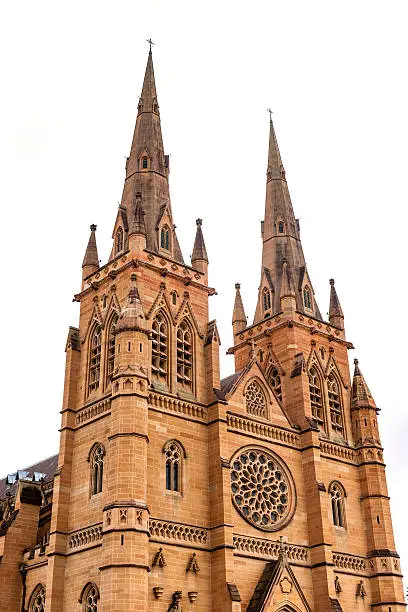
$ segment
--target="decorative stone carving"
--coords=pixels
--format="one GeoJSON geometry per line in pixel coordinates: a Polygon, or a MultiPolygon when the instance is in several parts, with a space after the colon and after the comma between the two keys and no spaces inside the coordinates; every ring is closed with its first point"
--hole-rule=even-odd
{"type": "Polygon", "coordinates": [[[191,572],[198,573],[200,570],[197,559],[196,553],[193,553],[193,554],[189,561],[187,565],[186,572],[193,571],[191,572]]]}
{"type": "Polygon", "coordinates": [[[291,592],[292,588],[292,584],[289,579],[285,576],[279,583],[281,588],[282,593],[287,594],[288,594],[291,592]]]}
{"type": "Polygon", "coordinates": [[[155,555],[152,565],[152,567],[158,566],[158,567],[162,568],[166,566],[166,561],[163,553],[163,549],[160,547],[158,551],[155,555]]]}
{"type": "Polygon", "coordinates": [[[189,599],[191,603],[194,603],[196,600],[198,596],[198,591],[189,591],[188,594],[189,599]]]}
{"type": "Polygon", "coordinates": [[[341,593],[342,591],[342,589],[338,575],[337,577],[336,575],[334,583],[335,585],[335,589],[336,593],[341,593]]]}
{"type": "Polygon", "coordinates": [[[153,588],[153,592],[156,599],[160,599],[163,595],[164,591],[164,587],[160,586],[156,586],[154,587],[153,588]]]}
{"type": "Polygon", "coordinates": [[[356,592],[356,596],[364,598],[367,594],[366,590],[364,586],[363,580],[360,580],[360,581],[357,586],[356,592]]]}
{"type": "Polygon", "coordinates": [[[281,460],[270,451],[261,447],[249,447],[240,451],[232,460],[231,479],[232,498],[236,509],[244,519],[257,528],[266,531],[274,531],[279,529],[291,519],[295,506],[295,492],[293,480],[288,470],[281,460]]]}

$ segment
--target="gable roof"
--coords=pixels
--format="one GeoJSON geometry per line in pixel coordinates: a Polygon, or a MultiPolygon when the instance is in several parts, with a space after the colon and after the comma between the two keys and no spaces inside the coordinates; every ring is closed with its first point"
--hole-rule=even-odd
{"type": "MultiPolygon", "coordinates": [[[[34,478],[34,472],[37,472],[45,474],[45,482],[50,482],[53,478],[58,465],[58,454],[50,457],[28,467],[22,470],[28,472],[28,478],[34,478]]],[[[0,479],[0,499],[4,498],[7,492],[9,492],[14,495],[17,488],[17,481],[12,485],[7,485],[7,477],[0,479]]],[[[11,473],[16,473],[17,471],[11,473]]]]}

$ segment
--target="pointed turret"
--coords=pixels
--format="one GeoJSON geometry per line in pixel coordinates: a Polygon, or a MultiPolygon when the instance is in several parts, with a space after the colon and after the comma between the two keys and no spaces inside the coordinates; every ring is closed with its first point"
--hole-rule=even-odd
{"type": "Polygon", "coordinates": [[[308,315],[321,319],[320,311],[314,297],[314,291],[308,273],[300,239],[299,224],[295,218],[286,179],[286,175],[283,165],[273,122],[271,117],[270,124],[268,158],[265,209],[265,217],[262,227],[263,250],[262,259],[262,271],[258,302],[254,319],[255,323],[268,316],[278,313],[281,309],[281,285],[286,282],[283,275],[284,261],[286,262],[285,272],[291,280],[292,287],[295,293],[296,309],[308,315]],[[264,302],[263,295],[265,288],[271,292],[271,307],[268,301],[264,302]]]}
{"type": "Polygon", "coordinates": [[[352,392],[352,408],[372,408],[376,409],[376,405],[371,393],[365,380],[361,372],[358,359],[354,360],[355,367],[353,379],[352,392]]]}
{"type": "Polygon", "coordinates": [[[84,279],[99,269],[99,261],[95,234],[97,226],[93,224],[90,227],[91,232],[82,265],[82,275],[83,279],[84,279]]]}
{"type": "Polygon", "coordinates": [[[329,319],[330,323],[335,326],[341,329],[344,329],[344,317],[343,313],[337,293],[335,287],[335,283],[334,279],[330,279],[330,287],[331,285],[330,294],[329,319]]]}
{"type": "Polygon", "coordinates": [[[183,260],[173,222],[168,180],[169,168],[169,157],[164,154],[159,108],[154,73],[152,53],[150,48],[142,90],[138,106],[136,123],[130,153],[126,165],[126,176],[121,205],[126,209],[128,218],[132,216],[136,194],[142,194],[143,201],[144,221],[146,232],[146,249],[183,263],[183,260]]]}
{"type": "Polygon", "coordinates": [[[282,278],[280,296],[281,311],[285,312],[296,311],[296,295],[295,290],[293,286],[288,268],[287,262],[284,260],[282,268],[282,278]]]}
{"type": "Polygon", "coordinates": [[[197,227],[195,240],[192,254],[191,259],[192,266],[203,273],[207,273],[208,267],[208,258],[204,241],[202,229],[202,219],[197,219],[196,222],[197,227]]]}
{"type": "Polygon", "coordinates": [[[142,252],[146,247],[146,227],[144,219],[145,215],[142,202],[142,193],[137,193],[135,198],[134,211],[131,220],[129,230],[129,249],[132,251],[142,252]]]}
{"type": "Polygon", "coordinates": [[[247,321],[240,291],[240,284],[236,282],[235,286],[236,292],[233,313],[232,322],[234,338],[234,345],[237,341],[236,335],[241,331],[247,327],[247,321]]]}
{"type": "Polygon", "coordinates": [[[130,279],[131,281],[131,286],[129,291],[127,300],[119,318],[116,327],[115,334],[126,331],[141,331],[148,333],[146,325],[146,320],[136,283],[137,278],[136,274],[132,274],[130,279]]]}

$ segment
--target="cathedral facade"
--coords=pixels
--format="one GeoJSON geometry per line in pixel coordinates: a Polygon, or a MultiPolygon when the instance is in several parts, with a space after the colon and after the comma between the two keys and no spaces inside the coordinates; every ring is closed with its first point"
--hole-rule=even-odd
{"type": "Polygon", "coordinates": [[[81,291],[74,297],[80,305],[79,328],[69,328],[59,454],[37,465],[8,475],[0,484],[0,607],[3,612],[165,612],[169,611],[276,612],[345,611],[399,612],[405,609],[399,556],[395,547],[383,455],[377,421],[378,410],[356,360],[351,379],[344,319],[333,279],[330,283],[329,321],[322,319],[307,268],[274,128],[270,121],[261,277],[255,317],[249,325],[237,283],[232,320],[234,344],[229,350],[235,362],[235,373],[221,381],[219,362],[220,338],[215,320],[209,321],[208,298],[216,292],[208,285],[208,258],[199,218],[191,263],[185,263],[177,240],[169,191],[169,158],[164,152],[152,56],[149,52],[122,197],[113,226],[113,248],[108,262],[100,266],[94,224],[84,258],[81,291]]]}

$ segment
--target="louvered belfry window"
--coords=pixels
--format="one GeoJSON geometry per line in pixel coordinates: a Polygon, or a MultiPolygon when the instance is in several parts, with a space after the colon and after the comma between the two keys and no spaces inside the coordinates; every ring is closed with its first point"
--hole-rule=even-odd
{"type": "Polygon", "coordinates": [[[192,334],[189,325],[184,321],[182,321],[177,331],[177,382],[191,390],[192,388],[193,351],[192,340],[192,334]]]}
{"type": "Polygon", "coordinates": [[[312,415],[319,425],[324,429],[324,421],[323,406],[322,391],[320,379],[316,369],[313,365],[309,371],[309,388],[311,405],[312,415]]]}
{"type": "Polygon", "coordinates": [[[89,371],[88,384],[88,389],[89,393],[91,393],[99,388],[100,376],[101,352],[101,343],[102,331],[100,325],[96,325],[93,330],[90,341],[89,371]]]}
{"type": "Polygon", "coordinates": [[[340,394],[339,387],[337,380],[332,372],[328,377],[328,381],[327,383],[329,400],[330,414],[331,425],[334,430],[340,433],[344,432],[343,431],[343,424],[341,404],[340,394]]]}
{"type": "Polygon", "coordinates": [[[166,319],[162,313],[158,313],[153,321],[152,330],[152,377],[157,381],[166,383],[168,378],[168,327],[166,319]]]}
{"type": "Polygon", "coordinates": [[[112,375],[114,369],[115,347],[115,340],[116,338],[115,334],[115,330],[118,320],[118,316],[119,315],[115,314],[112,319],[111,324],[109,330],[108,344],[107,351],[107,361],[106,380],[106,384],[111,383],[112,375]]]}

